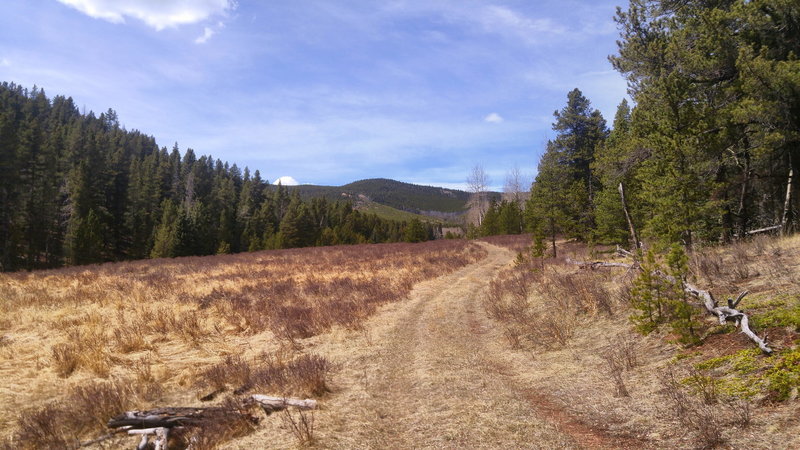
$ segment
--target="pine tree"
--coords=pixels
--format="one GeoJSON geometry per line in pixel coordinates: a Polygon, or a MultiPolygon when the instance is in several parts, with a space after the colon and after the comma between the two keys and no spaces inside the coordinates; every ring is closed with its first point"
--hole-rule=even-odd
{"type": "Polygon", "coordinates": [[[314,229],[311,217],[305,204],[300,200],[299,196],[295,196],[289,204],[279,227],[280,241],[281,248],[293,248],[309,246],[315,243],[314,229]]]}
{"type": "Polygon", "coordinates": [[[150,256],[152,258],[160,258],[173,257],[177,255],[178,243],[178,222],[179,216],[178,209],[170,198],[163,202],[161,207],[162,213],[161,219],[155,232],[153,247],[150,256]]]}
{"type": "Polygon", "coordinates": [[[637,312],[631,315],[631,319],[636,325],[638,330],[645,334],[652,332],[667,319],[666,311],[669,298],[673,286],[657,273],[663,272],[663,268],[657,260],[655,253],[651,247],[647,252],[642,262],[640,273],[633,282],[630,292],[631,305],[637,312]]]}
{"type": "Polygon", "coordinates": [[[523,213],[519,201],[515,200],[508,201],[504,200],[500,203],[499,212],[499,229],[501,234],[518,234],[522,233],[524,226],[523,213]]]}
{"type": "Polygon", "coordinates": [[[553,113],[556,119],[552,128],[559,133],[555,139],[548,142],[546,150],[539,163],[538,173],[531,190],[531,197],[526,208],[527,221],[532,229],[539,227],[549,235],[555,252],[555,236],[560,233],[583,239],[588,239],[594,226],[593,200],[600,185],[592,171],[596,148],[606,138],[607,132],[605,122],[598,110],[591,110],[590,103],[577,88],[568,94],[567,106],[560,111],[553,113]]]}
{"type": "Polygon", "coordinates": [[[405,242],[414,243],[422,242],[427,240],[427,233],[424,226],[420,220],[414,217],[406,226],[404,237],[405,242]]]}
{"type": "Polygon", "coordinates": [[[483,219],[480,225],[480,236],[489,236],[501,234],[500,213],[500,207],[496,201],[493,198],[484,212],[483,219]]]}
{"type": "Polygon", "coordinates": [[[679,342],[685,345],[695,345],[700,343],[698,332],[700,326],[698,310],[691,304],[683,287],[689,273],[688,258],[682,246],[676,243],[671,248],[667,258],[668,273],[673,279],[670,303],[670,324],[674,332],[679,335],[679,342]]]}
{"type": "MultiPolygon", "coordinates": [[[[608,139],[598,146],[595,161],[592,166],[594,172],[600,181],[600,190],[595,198],[595,215],[596,219],[595,240],[607,243],[626,244],[629,239],[629,229],[622,206],[618,187],[621,182],[626,186],[629,192],[639,192],[638,185],[633,183],[637,162],[635,158],[635,148],[631,131],[631,110],[627,101],[623,99],[619,105],[615,117],[612,130],[609,135],[608,139]]],[[[634,208],[629,205],[633,217],[639,217],[634,208]]]]}

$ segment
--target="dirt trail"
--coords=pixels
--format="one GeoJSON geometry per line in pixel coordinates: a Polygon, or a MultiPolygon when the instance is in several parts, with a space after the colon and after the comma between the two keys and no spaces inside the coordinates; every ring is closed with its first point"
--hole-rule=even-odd
{"type": "Polygon", "coordinates": [[[341,368],[334,386],[335,392],[318,418],[319,445],[323,447],[360,448],[597,448],[628,447],[627,442],[613,439],[576,421],[541,395],[526,388],[516,378],[521,362],[533,363],[528,357],[511,362],[502,357],[506,345],[490,324],[481,305],[481,298],[494,274],[510,262],[514,255],[510,251],[483,243],[489,254],[486,259],[450,274],[416,286],[409,299],[370,321],[364,334],[355,340],[342,341],[329,350],[341,355],[341,368]]]}

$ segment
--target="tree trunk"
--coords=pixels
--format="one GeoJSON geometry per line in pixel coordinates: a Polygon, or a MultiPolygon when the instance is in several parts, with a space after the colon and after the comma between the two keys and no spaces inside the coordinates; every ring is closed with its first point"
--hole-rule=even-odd
{"type": "Polygon", "coordinates": [[[737,234],[739,238],[744,237],[747,232],[747,228],[749,219],[747,211],[747,195],[749,190],[750,178],[750,155],[749,151],[746,151],[744,157],[743,179],[739,199],[739,203],[736,215],[738,220],[738,230],[737,234]]]}
{"type": "Polygon", "coordinates": [[[791,209],[791,199],[793,176],[793,168],[790,168],[787,184],[785,201],[781,224],[781,234],[786,234],[788,231],[789,220],[789,216],[791,209]]]}
{"type": "Polygon", "coordinates": [[[633,253],[636,254],[636,251],[640,249],[641,245],[633,223],[627,207],[627,204],[625,198],[623,183],[620,181],[618,188],[620,194],[622,206],[626,219],[628,223],[632,241],[633,241],[633,253]]]}

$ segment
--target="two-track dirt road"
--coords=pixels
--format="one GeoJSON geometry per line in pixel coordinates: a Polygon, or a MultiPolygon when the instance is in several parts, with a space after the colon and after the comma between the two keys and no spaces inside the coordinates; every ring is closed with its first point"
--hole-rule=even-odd
{"type": "Polygon", "coordinates": [[[368,321],[362,334],[320,343],[314,350],[332,356],[341,365],[333,381],[334,392],[317,416],[317,446],[328,448],[587,448],[627,446],[577,422],[519,381],[518,374],[533,362],[527,355],[519,354],[513,357],[502,337],[492,326],[483,309],[481,302],[490,281],[497,272],[512,261],[514,254],[508,250],[483,243],[489,254],[487,258],[450,274],[418,285],[413,291],[409,300],[397,304],[368,321]]]}

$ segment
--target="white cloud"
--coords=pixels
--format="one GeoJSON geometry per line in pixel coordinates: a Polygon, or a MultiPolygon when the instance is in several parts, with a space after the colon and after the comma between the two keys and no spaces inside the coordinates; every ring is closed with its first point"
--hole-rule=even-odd
{"type": "Polygon", "coordinates": [[[208,27],[204,27],[204,31],[203,35],[202,35],[197,38],[193,41],[197,44],[203,44],[207,42],[216,32],[212,28],[208,27]]]}
{"type": "Polygon", "coordinates": [[[0,58],[0,67],[10,67],[11,65],[10,61],[6,58],[2,58],[1,60],[0,58]]]}
{"type": "Polygon", "coordinates": [[[497,113],[496,112],[492,112],[484,118],[484,121],[490,123],[500,123],[504,121],[504,118],[497,113]]]}
{"type": "Polygon", "coordinates": [[[564,27],[556,24],[549,18],[539,19],[533,19],[505,7],[493,5],[486,7],[482,16],[481,20],[485,28],[489,31],[493,31],[497,32],[504,31],[513,33],[518,35],[526,40],[537,40],[543,34],[561,34],[566,31],[564,27]]]}
{"type": "Polygon", "coordinates": [[[484,6],[483,2],[468,1],[460,2],[424,1],[411,2],[402,1],[385,2],[384,11],[389,17],[434,14],[453,24],[466,25],[481,33],[502,36],[510,40],[530,46],[535,46],[550,42],[556,37],[560,39],[570,38],[577,32],[562,24],[557,18],[561,14],[546,7],[536,7],[537,2],[527,2],[533,5],[525,12],[518,8],[489,4],[484,6]]]}
{"type": "Polygon", "coordinates": [[[235,0],[56,0],[66,5],[70,6],[91,17],[105,20],[115,23],[124,23],[126,17],[138,19],[157,30],[187,24],[197,23],[216,15],[224,14],[228,11],[235,9],[237,5],[235,0]]]}
{"type": "Polygon", "coordinates": [[[284,186],[296,186],[300,184],[296,179],[290,176],[282,176],[274,181],[274,185],[280,184],[284,186]]]}

